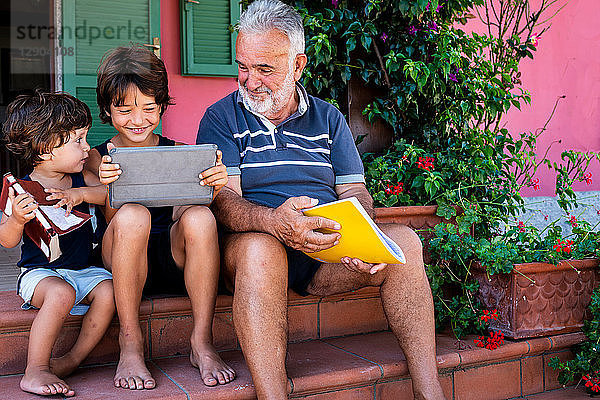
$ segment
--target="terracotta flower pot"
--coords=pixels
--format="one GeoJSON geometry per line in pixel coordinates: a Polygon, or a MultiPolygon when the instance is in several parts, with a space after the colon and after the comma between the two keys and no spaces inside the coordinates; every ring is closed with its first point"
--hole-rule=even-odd
{"type": "Polygon", "coordinates": [[[427,242],[433,235],[433,228],[438,224],[442,222],[455,222],[454,218],[448,221],[442,217],[436,215],[438,206],[405,206],[403,207],[389,207],[375,208],[375,222],[380,223],[394,223],[406,225],[410,227],[423,237],[424,241],[424,261],[429,264],[431,260],[429,255],[427,242]]]}
{"type": "Polygon", "coordinates": [[[498,309],[498,320],[490,322],[490,327],[495,330],[500,330],[507,337],[517,339],[577,331],[581,329],[593,289],[600,283],[600,273],[597,268],[600,263],[598,259],[586,259],[561,261],[557,266],[545,263],[534,263],[516,264],[511,274],[496,274],[488,276],[484,268],[478,262],[473,265],[472,271],[480,286],[478,298],[488,310],[498,309]]]}

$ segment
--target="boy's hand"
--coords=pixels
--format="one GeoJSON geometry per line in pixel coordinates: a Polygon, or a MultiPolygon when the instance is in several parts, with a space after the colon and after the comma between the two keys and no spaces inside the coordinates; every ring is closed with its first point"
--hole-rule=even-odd
{"type": "Polygon", "coordinates": [[[204,171],[199,175],[200,181],[200,185],[207,186],[214,186],[213,197],[215,197],[222,188],[222,187],[226,185],[228,181],[228,177],[225,165],[222,162],[222,152],[219,150],[217,150],[216,155],[217,157],[215,166],[208,169],[204,171]]]}
{"type": "Polygon", "coordinates": [[[46,200],[54,200],[59,199],[58,203],[54,205],[55,209],[66,205],[66,214],[64,215],[69,215],[74,206],[81,204],[85,200],[82,191],[78,188],[72,188],[64,190],[51,188],[49,189],[45,189],[46,193],[50,193],[46,198],[46,200]]]}
{"type": "MultiPolygon", "coordinates": [[[[102,157],[101,165],[100,163],[99,168],[98,174],[101,184],[107,185],[117,180],[122,171],[120,168],[119,164],[113,164],[110,156],[106,155],[102,157]]],[[[116,147],[112,143],[108,143],[107,146],[108,151],[116,147]]]]}
{"type": "Polygon", "coordinates": [[[11,217],[13,217],[17,223],[21,225],[25,225],[29,221],[35,217],[35,212],[38,207],[38,205],[30,194],[26,193],[15,196],[14,189],[10,186],[8,196],[12,204],[12,213],[11,217]]]}

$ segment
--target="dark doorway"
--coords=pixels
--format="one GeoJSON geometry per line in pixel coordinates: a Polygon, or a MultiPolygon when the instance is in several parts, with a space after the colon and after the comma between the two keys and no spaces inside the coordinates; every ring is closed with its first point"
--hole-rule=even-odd
{"type": "MultiPolygon", "coordinates": [[[[53,70],[54,46],[50,33],[53,26],[53,0],[7,0],[0,2],[0,125],[5,121],[6,106],[18,95],[40,89],[48,91],[52,90],[54,82],[53,70]]],[[[7,151],[4,144],[0,144],[0,165],[1,173],[11,172],[19,178],[29,172],[24,169],[20,162],[7,151]]]]}

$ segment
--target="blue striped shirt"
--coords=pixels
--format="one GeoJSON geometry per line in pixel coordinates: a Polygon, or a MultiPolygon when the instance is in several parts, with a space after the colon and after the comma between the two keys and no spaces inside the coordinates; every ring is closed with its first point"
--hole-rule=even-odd
{"type": "Polygon", "coordinates": [[[281,205],[287,198],[304,195],[317,198],[321,204],[337,200],[334,185],[339,184],[364,182],[364,172],[362,163],[349,128],[342,114],[332,105],[307,94],[302,86],[297,85],[300,103],[297,111],[277,126],[261,115],[251,112],[244,104],[241,96],[236,91],[209,107],[199,125],[196,143],[215,143],[223,153],[223,160],[229,175],[240,175],[243,197],[258,204],[274,207],[281,205]]]}

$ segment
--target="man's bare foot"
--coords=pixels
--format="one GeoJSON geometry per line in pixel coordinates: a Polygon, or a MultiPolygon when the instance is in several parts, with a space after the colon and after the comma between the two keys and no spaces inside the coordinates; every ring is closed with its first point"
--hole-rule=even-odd
{"type": "Polygon", "coordinates": [[[140,354],[134,353],[121,353],[114,379],[114,383],[115,387],[128,388],[133,390],[146,389],[153,389],[157,384],[147,368],[143,358],[140,354]]]}
{"type": "Polygon", "coordinates": [[[193,366],[199,369],[204,384],[208,386],[214,386],[218,384],[225,384],[231,382],[235,377],[235,371],[224,362],[211,344],[199,346],[193,346],[190,355],[190,361],[193,366]]]}
{"type": "Polygon", "coordinates": [[[75,395],[75,392],[62,380],[52,373],[46,368],[32,368],[28,367],[26,370],[24,375],[20,382],[20,388],[24,391],[40,395],[50,395],[61,394],[67,397],[71,397],[75,395]]]}
{"type": "Polygon", "coordinates": [[[78,367],[79,363],[71,357],[70,353],[64,354],[64,356],[50,359],[50,372],[61,378],[68,376],[78,367]]]}

